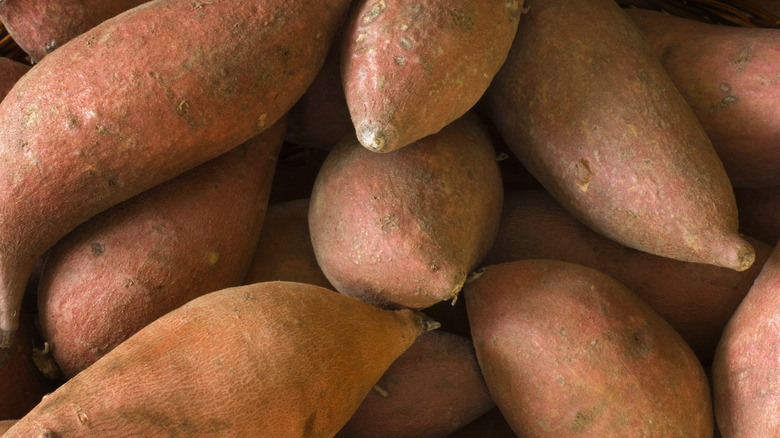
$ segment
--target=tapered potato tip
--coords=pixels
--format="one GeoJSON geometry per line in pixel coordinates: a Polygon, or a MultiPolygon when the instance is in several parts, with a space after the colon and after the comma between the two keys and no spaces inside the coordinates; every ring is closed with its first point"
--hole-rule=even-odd
{"type": "MultiPolygon", "coordinates": [[[[12,347],[15,336],[16,330],[10,330],[0,329],[0,366],[4,365],[4,357],[4,353],[12,347]]],[[[7,359],[6,355],[5,359],[7,359]]]]}
{"type": "Polygon", "coordinates": [[[435,330],[441,327],[441,324],[428,316],[421,312],[417,312],[418,316],[421,321],[421,335],[435,330]]]}
{"type": "Polygon", "coordinates": [[[755,260],[755,251],[752,245],[739,236],[735,236],[723,247],[728,248],[736,248],[736,251],[732,250],[724,254],[722,266],[733,269],[737,271],[744,271],[751,267],[755,260]]]}
{"type": "Polygon", "coordinates": [[[394,127],[374,122],[365,122],[357,125],[356,131],[358,139],[363,146],[372,151],[376,152],[385,153],[390,152],[404,146],[398,142],[398,132],[394,127]]]}

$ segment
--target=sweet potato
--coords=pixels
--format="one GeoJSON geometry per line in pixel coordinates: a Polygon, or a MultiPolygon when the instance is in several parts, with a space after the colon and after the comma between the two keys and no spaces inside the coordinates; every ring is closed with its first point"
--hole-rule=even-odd
{"type": "Polygon", "coordinates": [[[0,348],[8,348],[16,326],[16,314],[24,285],[37,258],[65,234],[94,215],[233,148],[274,124],[300,97],[321,66],[336,28],[342,23],[349,1],[333,0],[315,2],[271,0],[256,4],[235,0],[155,0],[105,21],[51,53],[19,80],[0,105],[0,247],[0,348]]]}
{"type": "Polygon", "coordinates": [[[421,309],[454,297],[458,293],[468,274],[481,260],[492,244],[499,225],[503,193],[495,152],[486,133],[475,116],[469,113],[437,133],[389,154],[377,154],[361,146],[354,135],[339,143],[328,155],[315,181],[310,201],[309,225],[315,256],[324,274],[339,292],[388,308],[406,307],[421,309]]]}
{"type": "Polygon", "coordinates": [[[352,7],[342,38],[342,79],[347,103],[357,137],[366,148],[379,152],[388,152],[403,147],[439,130],[461,116],[478,101],[505,60],[518,26],[523,0],[432,0],[410,1],[361,0],[352,7]]]}
{"type": "Polygon", "coordinates": [[[773,247],[757,239],[744,236],[756,250],[756,262],[748,270],[741,272],[711,265],[683,262],[631,249],[598,234],[575,219],[547,193],[539,189],[505,193],[500,230],[494,244],[483,263],[487,265],[525,259],[552,259],[568,261],[596,269],[618,280],[643,299],[679,333],[705,366],[710,363],[724,326],[750,288],[773,247]]]}
{"type": "Polygon", "coordinates": [[[17,420],[0,420],[0,435],[1,435],[17,422],[17,420]]]}
{"type": "Polygon", "coordinates": [[[722,26],[673,16],[657,11],[634,9],[625,10],[648,40],[671,78],[695,113],[712,142],[731,181],[733,186],[764,187],[780,185],[780,108],[776,105],[780,95],[780,34],[775,29],[722,26]]]}
{"type": "Polygon", "coordinates": [[[342,438],[443,438],[491,409],[494,405],[477,363],[473,345],[469,340],[446,332],[437,331],[422,336],[390,366],[350,419],[335,437],[342,438]]]}
{"type": "Polygon", "coordinates": [[[780,419],[777,415],[777,407],[780,402],[780,378],[777,371],[780,366],[780,347],[777,316],[780,308],[779,292],[780,288],[780,247],[775,247],[770,258],[764,266],[754,284],[728,323],[716,352],[712,368],[712,380],[715,414],[719,429],[724,438],[741,437],[767,437],[780,435],[780,419]]]}
{"type": "Polygon", "coordinates": [[[54,436],[210,436],[319,437],[333,436],[346,422],[392,362],[414,342],[418,335],[433,326],[418,312],[409,310],[387,311],[321,287],[289,282],[265,282],[218,291],[202,296],[167,314],[141,330],[89,367],[58,388],[8,431],[4,437],[54,436]]]}
{"type": "Polygon", "coordinates": [[[677,260],[712,264],[745,271],[754,261],[754,250],[738,234],[738,218],[734,194],[722,163],[694,114],[664,70],[650,46],[623,10],[613,0],[528,0],[529,12],[524,16],[509,57],[486,94],[488,109],[501,135],[530,172],[572,214],[594,230],[626,246],[677,260]]]}
{"type": "Polygon", "coordinates": [[[162,315],[203,294],[241,284],[250,264],[261,232],[276,159],[285,134],[285,124],[282,119],[274,126],[233,150],[103,212],[76,228],[50,249],[39,281],[38,306],[44,338],[51,344],[54,358],[67,378],[77,374],[131,335],[162,315]]]}
{"type": "Polygon", "coordinates": [[[243,282],[245,284],[276,280],[300,282],[334,289],[323,273],[318,264],[312,246],[308,223],[309,199],[299,199],[269,205],[255,252],[243,282]]]}
{"type": "Polygon", "coordinates": [[[481,275],[465,286],[464,292],[479,364],[493,399],[517,435],[521,437],[617,436],[712,437],[714,425],[709,385],[704,369],[678,333],[644,302],[618,281],[596,270],[568,262],[536,259],[511,262],[485,267],[481,275]]]}
{"type": "Polygon", "coordinates": [[[506,420],[503,416],[499,409],[495,407],[467,425],[449,436],[448,438],[517,438],[506,420]]]}
{"type": "Polygon", "coordinates": [[[774,187],[752,188],[735,188],[735,194],[739,211],[740,229],[745,233],[760,239],[774,247],[780,239],[780,186],[774,187]]]}
{"type": "Polygon", "coordinates": [[[0,20],[21,49],[28,54],[33,62],[39,61],[46,55],[73,38],[85,32],[100,23],[124,11],[144,3],[149,0],[59,0],[55,1],[43,0],[3,0],[0,4],[0,20]]]}
{"type": "Polygon", "coordinates": [[[30,69],[29,65],[4,57],[0,57],[0,100],[2,100],[19,79],[30,69]]]}

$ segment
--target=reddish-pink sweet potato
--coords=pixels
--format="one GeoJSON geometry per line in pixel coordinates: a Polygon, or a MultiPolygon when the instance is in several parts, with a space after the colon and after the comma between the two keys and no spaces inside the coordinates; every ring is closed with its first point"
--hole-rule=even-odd
{"type": "Polygon", "coordinates": [[[131,335],[164,314],[203,294],[240,284],[251,262],[262,227],[275,163],[286,129],[282,119],[268,130],[229,152],[128,200],[94,217],[71,232],[50,249],[38,286],[38,307],[44,339],[52,346],[53,355],[66,377],[71,377],[86,368],[131,335]]]}
{"type": "Polygon", "coordinates": [[[500,133],[524,165],[557,200],[578,219],[601,234],[630,247],[674,259],[717,265],[744,271],[754,262],[754,250],[738,235],[738,216],[731,184],[709,138],[637,27],[613,0],[527,0],[528,13],[524,15],[511,53],[486,94],[488,109],[500,133]]]}
{"type": "Polygon", "coordinates": [[[18,45],[30,56],[33,62],[39,61],[49,53],[73,38],[83,33],[109,18],[148,1],[149,0],[59,0],[55,1],[41,0],[3,0],[0,4],[0,20],[18,45]]]}
{"type": "Polygon", "coordinates": [[[733,185],[738,186],[763,187],[780,185],[780,107],[776,104],[780,98],[780,33],[775,29],[725,26],[677,17],[659,11],[627,9],[627,13],[639,27],[659,57],[665,69],[695,113],[712,142],[733,185]]]}
{"type": "Polygon", "coordinates": [[[776,247],[750,290],[726,326],[714,359],[712,369],[712,379],[715,413],[718,426],[724,438],[741,437],[772,437],[780,435],[780,419],[777,414],[780,397],[780,326],[777,321],[780,310],[780,247],[776,247]]]}
{"type": "Polygon", "coordinates": [[[29,65],[4,57],[0,57],[0,100],[2,100],[19,79],[30,69],[29,65]]]}
{"type": "Polygon", "coordinates": [[[740,272],[717,266],[679,261],[631,249],[598,234],[575,219],[546,192],[539,190],[506,192],[499,235],[483,263],[487,265],[517,260],[538,258],[563,260],[591,267],[607,274],[624,284],[652,307],[682,336],[704,365],[710,363],[724,326],[750,288],[773,247],[757,239],[744,236],[756,250],[756,262],[748,270],[740,272]]]}
{"type": "Polygon", "coordinates": [[[439,130],[461,116],[478,101],[505,60],[518,26],[523,4],[523,0],[432,0],[410,1],[361,0],[356,2],[350,13],[342,39],[342,80],[347,103],[358,140],[368,149],[380,152],[388,152],[405,146],[439,130]]]}
{"type": "Polygon", "coordinates": [[[335,437],[342,438],[443,438],[485,413],[494,406],[478,365],[473,346],[469,340],[446,332],[436,331],[422,336],[391,365],[364,400],[354,414],[335,437]]]}
{"type": "Polygon", "coordinates": [[[536,259],[511,262],[486,267],[480,276],[465,286],[464,292],[479,364],[493,399],[517,435],[521,437],[628,436],[690,437],[712,438],[714,425],[710,388],[704,369],[678,333],[644,302],[618,281],[596,270],[568,262],[536,259]]]}
{"type": "Polygon", "coordinates": [[[202,296],[167,314],[138,332],[91,366],[59,387],[12,427],[2,438],[41,436],[120,437],[190,436],[257,437],[331,437],[343,426],[388,367],[424,332],[434,326],[418,312],[408,310],[388,311],[317,286],[286,282],[266,282],[218,291],[202,296]]]}
{"type": "Polygon", "coordinates": [[[108,19],[50,54],[20,79],[0,105],[0,202],[4,207],[0,215],[0,348],[7,348],[17,323],[17,312],[24,285],[37,258],[65,234],[94,215],[231,149],[274,124],[301,96],[323,62],[336,29],[343,21],[349,2],[345,0],[306,1],[272,0],[256,4],[235,0],[155,0],[108,19]]]}
{"type": "Polygon", "coordinates": [[[503,192],[495,152],[486,133],[476,117],[469,113],[437,133],[389,154],[379,154],[362,147],[353,135],[332,149],[316,179],[310,202],[309,225],[315,256],[324,274],[338,291],[386,307],[426,308],[440,301],[451,299],[459,292],[469,273],[481,260],[492,244],[499,225],[503,192]]]}

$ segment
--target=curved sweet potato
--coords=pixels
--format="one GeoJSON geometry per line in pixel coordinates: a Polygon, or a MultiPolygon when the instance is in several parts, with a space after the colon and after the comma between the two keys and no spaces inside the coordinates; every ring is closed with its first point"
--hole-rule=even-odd
{"type": "Polygon", "coordinates": [[[50,249],[39,281],[38,306],[43,335],[52,347],[53,356],[66,377],[71,377],[84,369],[131,335],[164,314],[201,295],[240,284],[248,269],[262,228],[274,167],[285,132],[284,120],[233,150],[103,212],[76,228],[50,249]]]}
{"type": "Polygon", "coordinates": [[[567,262],[537,259],[511,262],[485,267],[482,274],[463,288],[480,368],[493,398],[516,434],[521,437],[626,436],[692,437],[712,438],[714,426],[710,388],[704,369],[680,336],[655,312],[621,283],[596,270],[567,262]]]}
{"type": "Polygon", "coordinates": [[[375,383],[397,357],[413,344],[418,335],[430,327],[418,312],[408,310],[388,311],[317,286],[285,282],[267,282],[218,291],[202,296],[167,314],[141,330],[89,367],[59,387],[12,427],[2,438],[41,436],[124,437],[155,436],[207,436],[320,437],[333,436],[346,422],[375,383]]]}
{"type": "Polygon", "coordinates": [[[505,193],[501,225],[495,243],[482,264],[488,265],[524,259],[551,259],[562,260],[594,268],[618,280],[639,296],[666,320],[681,335],[705,366],[710,363],[724,327],[735,310],[752,285],[773,247],[751,237],[744,236],[756,250],[756,262],[748,270],[740,272],[712,265],[683,262],[631,249],[600,235],[579,222],[547,193],[540,189],[505,193]]]}
{"type": "Polygon", "coordinates": [[[666,71],[693,110],[714,145],[733,186],[766,187],[780,185],[780,107],[776,104],[780,98],[780,34],[776,29],[724,26],[676,17],[657,11],[634,9],[626,9],[628,14],[640,29],[658,55],[666,71]]]}
{"type": "Polygon", "coordinates": [[[475,116],[469,113],[437,133],[389,154],[379,154],[362,147],[353,135],[331,150],[316,179],[310,201],[309,226],[315,256],[324,274],[339,292],[360,298],[377,305],[393,308],[404,307],[421,309],[454,297],[460,290],[469,272],[475,268],[492,244],[499,225],[503,192],[495,152],[486,133],[475,116]]]}
{"type": "Polygon", "coordinates": [[[530,0],[509,57],[486,94],[488,108],[499,132],[525,166],[566,209],[592,229],[626,246],[678,260],[712,264],[739,270],[747,269],[754,261],[754,250],[738,235],[738,215],[733,191],[722,164],[704,130],[636,26],[614,0],[530,0]]]}
{"type": "Polygon", "coordinates": [[[150,0],[59,0],[55,1],[39,0],[3,0],[0,4],[0,20],[21,49],[29,55],[34,63],[39,61],[49,53],[73,38],[85,32],[100,23],[124,11],[144,3],[150,0]]]}
{"type": "Polygon", "coordinates": [[[505,60],[518,26],[523,0],[433,0],[407,1],[361,0],[351,10],[342,39],[342,78],[346,100],[358,140],[368,149],[379,152],[389,152],[405,146],[438,131],[464,114],[478,101],[505,60]]]}
{"type": "Polygon", "coordinates": [[[229,150],[271,126],[295,103],[315,76],[328,51],[332,35],[344,19],[348,0],[305,1],[270,0],[257,4],[234,0],[154,0],[99,24],[47,56],[19,80],[0,105],[0,203],[4,206],[0,216],[0,348],[7,348],[16,326],[16,314],[24,285],[37,258],[65,234],[94,215],[229,150]]]}

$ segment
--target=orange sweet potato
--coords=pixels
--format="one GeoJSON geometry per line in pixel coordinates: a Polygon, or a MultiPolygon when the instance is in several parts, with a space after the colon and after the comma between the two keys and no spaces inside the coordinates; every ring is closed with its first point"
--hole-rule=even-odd
{"type": "Polygon", "coordinates": [[[777,371],[780,366],[780,347],[777,316],[780,309],[780,247],[776,247],[750,290],[726,326],[714,359],[712,369],[712,379],[715,413],[718,427],[724,438],[741,437],[767,437],[780,435],[780,419],[777,415],[777,407],[780,402],[780,378],[777,371]]]}
{"type": "Polygon", "coordinates": [[[421,309],[454,297],[460,290],[469,272],[475,268],[492,244],[499,225],[503,193],[495,152],[487,135],[476,117],[469,113],[437,133],[389,154],[377,154],[361,146],[353,134],[330,151],[316,179],[310,201],[309,225],[315,256],[324,274],[339,292],[360,298],[377,305],[393,308],[404,307],[421,309]]]}
{"type": "Polygon", "coordinates": [[[317,286],[286,282],[267,282],[218,291],[202,296],[167,314],[138,332],[88,368],[59,387],[10,429],[3,438],[39,436],[125,437],[154,436],[204,436],[323,437],[332,436],[343,426],[390,364],[414,342],[418,335],[431,327],[419,312],[408,310],[388,311],[317,286]]]}
{"type": "Polygon", "coordinates": [[[738,216],[732,187],[712,144],[694,114],[672,82],[646,40],[624,11],[613,0],[528,0],[529,12],[523,16],[511,53],[486,94],[488,109],[500,133],[531,174],[572,214],[594,230],[626,246],[678,260],[712,264],[739,270],[747,269],[754,261],[754,249],[738,235],[738,216]]]}
{"type": "Polygon", "coordinates": [[[73,38],[85,32],[100,23],[124,11],[144,3],[149,0],[59,0],[55,1],[37,0],[3,0],[0,4],[0,19],[14,40],[31,58],[33,62],[39,61],[49,53],[73,38]]]}
{"type": "Polygon", "coordinates": [[[19,81],[0,104],[0,202],[4,207],[0,215],[0,348],[7,348],[17,324],[16,314],[24,285],[37,258],[65,234],[94,215],[229,150],[271,126],[295,103],[315,76],[326,55],[336,28],[342,23],[349,1],[329,0],[316,2],[271,0],[256,4],[235,0],[154,0],[105,21],[46,56],[19,81]]]}
{"type": "Polygon", "coordinates": [[[388,152],[405,146],[439,130],[461,116],[477,102],[506,58],[519,22],[523,0],[432,0],[410,1],[361,0],[352,7],[342,38],[342,79],[348,107],[359,141],[372,151],[388,152]]]}
{"type": "Polygon", "coordinates": [[[478,366],[473,346],[469,340],[453,334],[437,331],[422,336],[392,364],[363,401],[358,409],[336,436],[340,438],[443,438],[490,410],[494,405],[478,366]]]}
{"type": "Polygon", "coordinates": [[[758,239],[744,236],[756,250],[756,262],[748,270],[740,272],[712,265],[683,262],[631,249],[600,235],[579,222],[547,193],[539,189],[505,193],[501,225],[495,243],[483,262],[487,265],[525,259],[543,258],[568,261],[597,269],[623,283],[652,307],[681,335],[705,366],[710,363],[724,326],[750,288],[773,248],[758,239]]]}
{"type": "Polygon", "coordinates": [[[536,259],[511,262],[486,267],[481,275],[465,286],[464,292],[479,364],[493,399],[517,435],[521,437],[617,436],[712,437],[714,425],[709,383],[703,368],[683,339],[655,312],[621,283],[596,270],[568,262],[536,259]]]}
{"type": "Polygon", "coordinates": [[[44,339],[50,343],[54,357],[66,377],[77,374],[131,335],[162,315],[201,295],[240,284],[248,269],[262,228],[275,163],[285,132],[285,121],[279,121],[271,128],[229,152],[128,200],[94,217],[75,229],[50,249],[39,281],[38,307],[44,339]]]}
{"type": "Polygon", "coordinates": [[[733,185],[738,186],[763,187],[780,185],[780,108],[776,105],[780,97],[780,34],[776,29],[723,26],[672,16],[659,11],[627,9],[629,15],[641,30],[659,56],[665,69],[695,113],[712,142],[733,185]]]}

